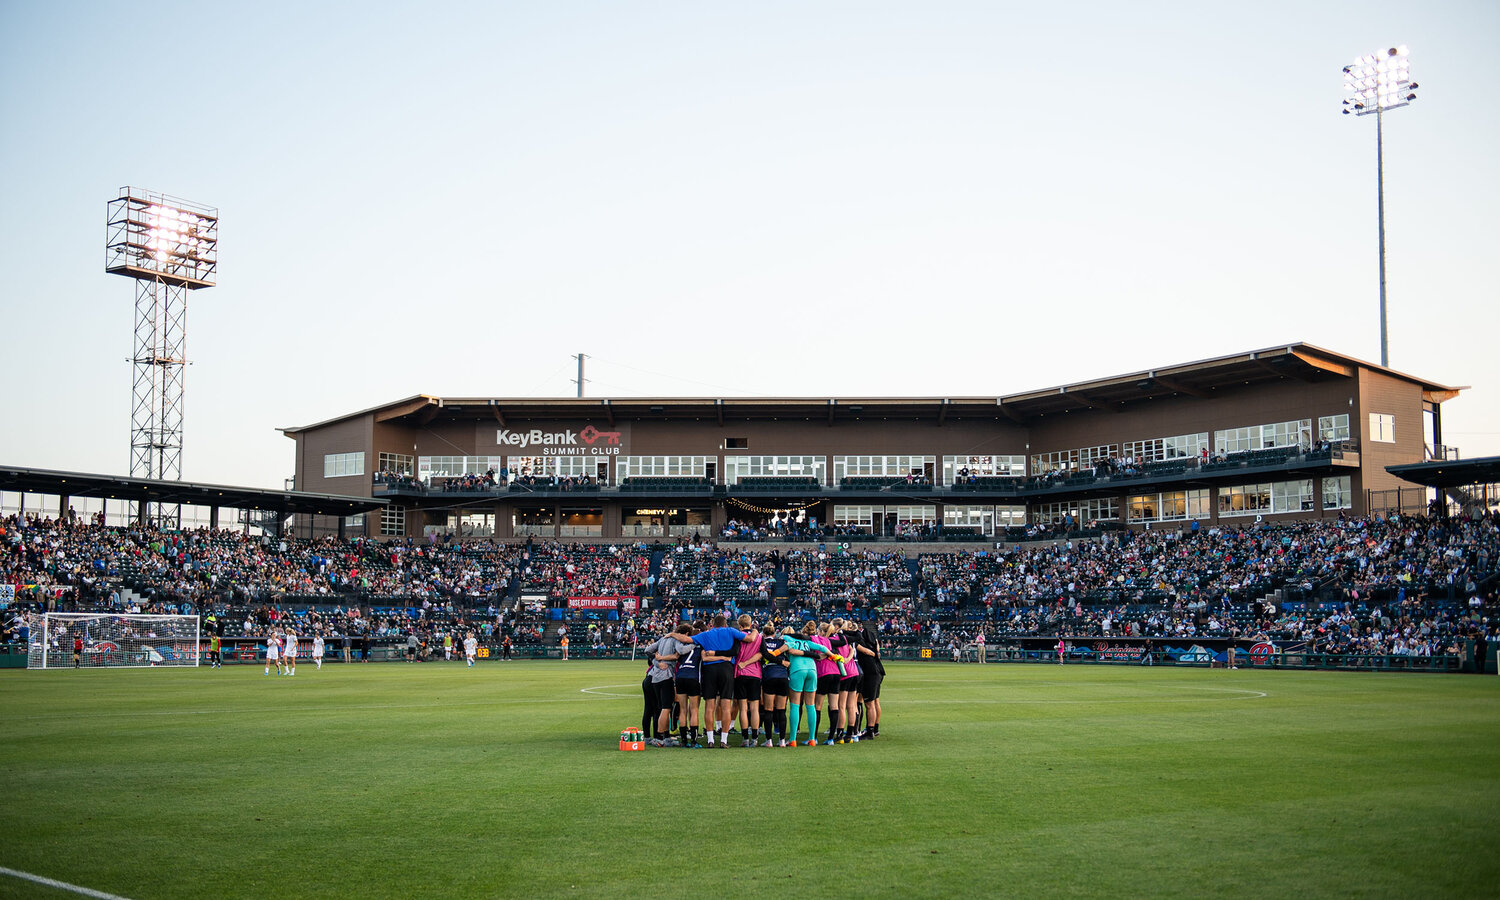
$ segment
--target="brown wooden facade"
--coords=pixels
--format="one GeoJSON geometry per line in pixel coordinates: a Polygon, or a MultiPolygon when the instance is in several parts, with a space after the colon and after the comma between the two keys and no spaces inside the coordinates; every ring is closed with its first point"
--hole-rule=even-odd
{"type": "MultiPolygon", "coordinates": [[[[551,521],[551,535],[578,532],[604,540],[638,538],[624,524],[641,509],[677,510],[707,535],[748,507],[806,509],[824,523],[832,521],[836,505],[932,506],[940,523],[948,506],[1026,507],[1027,515],[1074,501],[1112,497],[1125,524],[1133,524],[1129,499],[1144,494],[1207,491],[1209,509],[1200,524],[1219,523],[1221,496],[1237,485],[1312,481],[1313,508],[1264,513],[1266,519],[1365,513],[1366,492],[1392,489],[1400,483],[1385,466],[1424,461],[1441,442],[1441,404],[1461,391],[1305,344],[1294,344],[1007,396],[928,398],[448,398],[422,395],[283,432],[296,441],[296,490],[388,498],[409,537],[444,527],[460,515],[487,517],[496,538],[515,538],[527,519],[551,521]],[[1086,448],[1127,447],[1131,442],[1203,434],[1282,423],[1311,422],[1315,441],[1320,422],[1345,417],[1347,437],[1327,459],[1306,454],[1268,466],[1177,472],[1067,484],[1009,483],[993,489],[955,490],[943,476],[944,457],[1021,457],[1032,476],[1036,456],[1086,448]],[[506,461],[556,453],[584,459],[585,471],[604,482],[592,490],[564,491],[537,485],[475,496],[378,488],[372,481],[382,453],[416,460],[459,456],[506,461]],[[728,481],[732,457],[788,456],[823,457],[826,475],[817,490],[752,489],[728,481]],[[835,457],[900,456],[932,457],[932,484],[852,488],[835,477],[835,457]],[[703,457],[705,481],[689,489],[621,490],[621,458],[703,457]],[[1349,501],[1341,509],[1323,504],[1325,479],[1349,478],[1349,501]],[[328,474],[339,455],[363,454],[360,474],[328,474]],[[519,445],[534,432],[574,441],[558,446],[519,445]]],[[[333,531],[336,520],[300,519],[298,530],[333,531]]],[[[362,524],[370,536],[383,532],[373,516],[362,524]]]]}

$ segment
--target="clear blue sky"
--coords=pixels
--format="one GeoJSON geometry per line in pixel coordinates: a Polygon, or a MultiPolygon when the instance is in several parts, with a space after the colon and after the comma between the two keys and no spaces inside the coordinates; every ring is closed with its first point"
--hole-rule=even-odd
{"type": "Polygon", "coordinates": [[[572,353],[589,353],[592,395],[996,395],[1299,340],[1378,361],[1374,120],[1340,116],[1341,66],[1359,54],[1406,42],[1422,97],[1386,120],[1392,366],[1472,390],[1445,407],[1445,437],[1469,456],[1500,452],[1500,355],[1492,347],[1500,270],[1500,110],[1491,98],[1500,11],[1496,2],[1160,3],[351,4],[53,3],[9,0],[0,5],[0,166],[6,184],[0,238],[0,353],[10,382],[0,406],[0,462],[117,473],[128,470],[133,287],[103,272],[105,203],[129,184],[219,207],[222,217],[220,286],[191,296],[185,478],[276,486],[292,471],[292,443],[274,430],[415,394],[571,396],[572,353]]]}

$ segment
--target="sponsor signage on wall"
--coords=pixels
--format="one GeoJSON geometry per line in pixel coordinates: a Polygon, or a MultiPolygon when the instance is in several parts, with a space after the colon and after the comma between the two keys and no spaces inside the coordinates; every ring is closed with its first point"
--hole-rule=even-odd
{"type": "Polygon", "coordinates": [[[616,609],[620,603],[620,597],[571,597],[567,599],[569,608],[578,609],[616,609]]]}
{"type": "Polygon", "coordinates": [[[545,429],[541,428],[523,429],[500,428],[497,432],[496,443],[501,449],[527,455],[550,456],[618,456],[623,450],[622,431],[602,431],[591,424],[579,429],[545,429]]]}

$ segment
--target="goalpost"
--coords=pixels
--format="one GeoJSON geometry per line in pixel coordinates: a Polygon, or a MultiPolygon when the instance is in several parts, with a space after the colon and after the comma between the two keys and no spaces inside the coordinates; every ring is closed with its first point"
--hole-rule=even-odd
{"type": "Polygon", "coordinates": [[[31,616],[28,644],[28,669],[73,668],[75,648],[79,650],[78,667],[195,667],[199,664],[201,631],[199,617],[195,615],[156,615],[100,613],[47,613],[31,616]]]}

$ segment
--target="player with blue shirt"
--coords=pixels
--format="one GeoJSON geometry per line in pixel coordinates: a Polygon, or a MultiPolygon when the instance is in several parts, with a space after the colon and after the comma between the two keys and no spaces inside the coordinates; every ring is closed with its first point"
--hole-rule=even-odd
{"type": "MultiPolygon", "coordinates": [[[[675,631],[670,637],[685,642],[689,640],[703,649],[703,656],[700,677],[702,696],[706,704],[705,714],[719,723],[718,746],[727,747],[728,729],[733,720],[734,704],[734,664],[736,643],[749,637],[745,631],[727,625],[727,618],[721,614],[714,618],[712,627],[690,636],[675,631]]],[[[708,730],[708,747],[716,746],[713,730],[708,730]]]]}

